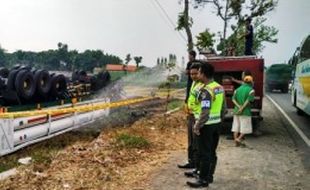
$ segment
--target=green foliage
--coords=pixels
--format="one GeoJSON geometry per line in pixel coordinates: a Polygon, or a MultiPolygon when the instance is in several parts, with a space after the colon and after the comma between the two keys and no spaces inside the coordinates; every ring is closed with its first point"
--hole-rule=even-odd
{"type": "Polygon", "coordinates": [[[5,51],[0,48],[0,66],[12,67],[17,64],[22,64],[37,68],[43,68],[49,70],[66,70],[70,71],[77,70],[81,70],[92,71],[94,67],[103,67],[107,64],[121,64],[122,60],[116,56],[103,53],[101,50],[86,50],[80,53],[76,50],[69,50],[68,45],[60,42],[57,45],[58,49],[54,50],[50,50],[38,52],[25,51],[19,50],[15,52],[11,53],[5,53],[5,51]]]}
{"type": "Polygon", "coordinates": [[[146,148],[150,146],[150,142],[144,138],[140,136],[133,135],[125,133],[121,133],[123,134],[119,134],[116,138],[116,142],[121,146],[127,148],[146,148]]]}
{"type": "Polygon", "coordinates": [[[197,45],[198,50],[211,49],[213,46],[215,41],[214,38],[215,34],[214,33],[210,33],[208,28],[203,32],[199,33],[199,34],[200,35],[196,36],[197,40],[196,47],[197,45]]]}
{"type": "MultiPolygon", "coordinates": [[[[256,18],[253,23],[254,30],[253,43],[253,51],[257,54],[261,53],[264,48],[264,43],[268,42],[269,43],[277,43],[277,39],[276,37],[278,33],[278,31],[275,27],[271,26],[267,26],[263,23],[266,21],[266,18],[260,17],[261,18],[256,18]]],[[[244,38],[240,38],[245,32],[245,27],[239,27],[235,32],[228,37],[225,42],[223,41],[217,45],[217,50],[222,51],[224,55],[225,49],[226,47],[223,45],[226,44],[229,46],[233,46],[235,49],[236,55],[243,55],[244,53],[245,45],[244,38]]]]}
{"type": "Polygon", "coordinates": [[[142,56],[135,56],[134,59],[136,64],[137,70],[139,68],[139,64],[142,62],[142,56]]]}
{"type": "Polygon", "coordinates": [[[245,33],[244,26],[245,20],[249,17],[255,20],[254,27],[254,38],[253,51],[257,54],[263,50],[264,47],[263,42],[277,43],[276,34],[277,36],[278,30],[274,27],[263,24],[266,20],[263,16],[272,11],[276,8],[278,4],[278,0],[195,0],[195,7],[203,6],[208,4],[212,4],[215,8],[217,16],[219,16],[224,21],[223,34],[222,39],[220,43],[217,47],[218,50],[222,51],[222,54],[225,54],[225,50],[233,46],[235,49],[236,55],[243,55],[244,49],[244,42],[239,39],[245,33]],[[232,29],[232,34],[226,39],[226,32],[228,26],[232,29]],[[230,25],[231,19],[237,24],[235,25],[230,25]]]}
{"type": "Polygon", "coordinates": [[[127,64],[132,60],[131,55],[132,54],[127,54],[125,60],[125,65],[129,65],[127,64]]]}
{"type": "Polygon", "coordinates": [[[193,19],[190,17],[188,17],[188,21],[185,13],[184,15],[184,12],[180,12],[182,13],[179,13],[178,18],[177,25],[176,29],[178,30],[182,30],[187,27],[192,27],[193,23],[193,19]]]}

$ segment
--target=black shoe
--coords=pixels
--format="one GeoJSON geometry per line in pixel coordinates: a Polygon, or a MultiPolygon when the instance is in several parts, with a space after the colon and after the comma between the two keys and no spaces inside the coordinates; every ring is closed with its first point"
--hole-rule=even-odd
{"type": "Polygon", "coordinates": [[[187,177],[191,178],[198,177],[198,171],[196,170],[188,172],[184,172],[184,175],[187,177]]]}
{"type": "Polygon", "coordinates": [[[178,168],[187,169],[191,169],[195,168],[193,164],[187,163],[183,165],[178,165],[178,168]]]}
{"type": "Polygon", "coordinates": [[[187,185],[193,188],[208,187],[208,182],[205,180],[198,179],[197,181],[193,182],[187,182],[187,185]]]}

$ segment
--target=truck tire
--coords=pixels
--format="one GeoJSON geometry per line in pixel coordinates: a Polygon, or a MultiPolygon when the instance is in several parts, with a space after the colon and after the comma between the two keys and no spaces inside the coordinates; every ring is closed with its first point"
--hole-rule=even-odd
{"type": "Polygon", "coordinates": [[[51,81],[51,85],[50,94],[55,97],[60,98],[64,97],[63,96],[67,91],[67,83],[66,79],[64,75],[60,74],[61,75],[56,75],[52,77],[51,81]]]}
{"type": "Polygon", "coordinates": [[[19,71],[16,77],[15,84],[16,91],[19,97],[26,100],[30,100],[33,96],[35,92],[35,88],[36,86],[34,81],[33,74],[28,70],[22,70],[20,71],[19,71]]]}
{"type": "Polygon", "coordinates": [[[283,93],[288,93],[288,85],[284,87],[281,89],[282,94],[283,93]]]}
{"type": "Polygon", "coordinates": [[[17,75],[19,71],[20,70],[14,69],[10,71],[8,77],[7,89],[10,90],[15,90],[15,80],[17,75]]]}
{"type": "Polygon", "coordinates": [[[38,96],[42,96],[44,97],[48,96],[49,90],[50,92],[51,84],[51,78],[48,72],[49,71],[43,70],[37,70],[34,75],[34,80],[36,84],[36,93],[38,96]]]}
{"type": "Polygon", "coordinates": [[[0,77],[4,78],[8,78],[9,72],[10,71],[6,68],[2,67],[0,69],[0,77]]]}
{"type": "Polygon", "coordinates": [[[72,82],[75,82],[79,80],[79,72],[78,71],[74,71],[72,74],[72,79],[71,77],[72,82]]]}

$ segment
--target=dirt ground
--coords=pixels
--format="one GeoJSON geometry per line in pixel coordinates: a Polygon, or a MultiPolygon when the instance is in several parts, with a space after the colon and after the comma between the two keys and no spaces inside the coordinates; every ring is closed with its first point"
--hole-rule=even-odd
{"type": "MultiPolygon", "coordinates": [[[[254,190],[305,190],[310,189],[310,171],[305,171],[298,151],[284,126],[283,120],[279,117],[279,113],[266,98],[264,104],[264,119],[261,125],[263,135],[258,137],[247,136],[245,141],[248,147],[244,148],[235,147],[231,140],[226,140],[225,136],[221,136],[218,152],[218,163],[215,175],[214,183],[210,184],[208,189],[227,190],[254,190]]],[[[190,188],[186,186],[186,181],[193,180],[186,178],[183,173],[186,170],[176,169],[176,163],[184,163],[186,159],[184,150],[173,154],[168,162],[155,172],[153,174],[150,182],[152,189],[156,190],[160,189],[165,190],[185,190],[190,188]]]]}
{"type": "MultiPolygon", "coordinates": [[[[27,166],[18,166],[18,174],[0,182],[0,189],[67,189],[140,190],[144,189],[163,190],[182,190],[190,189],[185,184],[188,179],[183,174],[185,170],[179,169],[175,165],[186,162],[186,136],[185,115],[182,111],[165,116],[158,114],[144,117],[131,125],[124,125],[113,128],[104,128],[100,135],[86,141],[69,144],[59,151],[54,152],[51,163],[39,164],[33,163],[27,166]],[[122,134],[132,135],[141,137],[149,142],[149,145],[135,148],[124,146],[116,140],[122,134]]],[[[310,189],[310,183],[306,180],[310,178],[309,171],[305,171],[298,152],[286,129],[283,125],[283,121],[274,107],[265,98],[264,107],[264,120],[261,127],[263,135],[259,137],[246,137],[247,148],[235,147],[231,140],[226,140],[225,135],[221,136],[218,152],[218,163],[214,182],[207,189],[244,190],[248,189],[255,190],[305,190],[310,189]]]]}

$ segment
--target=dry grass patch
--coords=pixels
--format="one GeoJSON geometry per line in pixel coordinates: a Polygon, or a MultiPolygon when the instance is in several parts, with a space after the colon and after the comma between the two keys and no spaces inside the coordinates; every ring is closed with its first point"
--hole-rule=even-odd
{"type": "Polygon", "coordinates": [[[159,114],[149,118],[144,118],[136,122],[130,126],[104,129],[96,139],[90,142],[78,142],[67,146],[62,150],[56,153],[48,167],[40,169],[41,166],[35,163],[29,166],[20,167],[19,174],[4,181],[0,185],[0,189],[137,189],[146,188],[144,184],[152,171],[162,165],[167,159],[172,151],[184,149],[186,142],[186,136],[185,117],[183,113],[176,113],[165,117],[159,114]]]}

